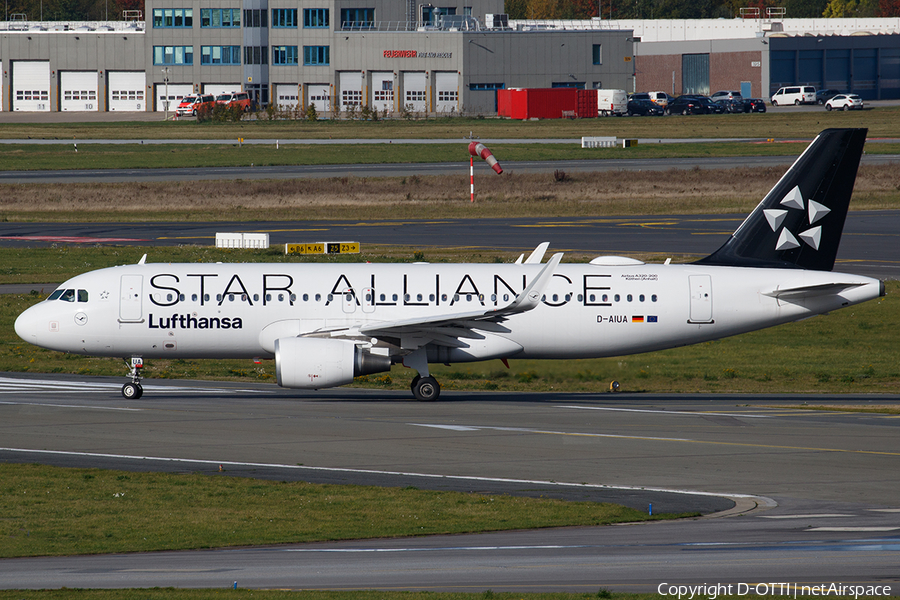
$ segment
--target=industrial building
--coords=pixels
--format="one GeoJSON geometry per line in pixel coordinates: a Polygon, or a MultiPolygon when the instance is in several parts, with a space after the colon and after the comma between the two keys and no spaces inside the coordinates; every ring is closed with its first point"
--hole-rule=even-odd
{"type": "Polygon", "coordinates": [[[279,0],[148,0],[146,17],[111,23],[34,23],[22,17],[0,25],[0,58],[4,74],[0,91],[0,107],[5,111],[173,111],[181,97],[194,92],[217,93],[246,90],[260,103],[294,111],[312,105],[322,116],[353,111],[364,105],[383,114],[413,113],[487,115],[496,113],[496,90],[517,87],[633,88],[632,32],[582,24],[577,30],[528,26],[512,27],[502,13],[502,0],[484,0],[455,4],[456,0],[446,0],[441,6],[384,0],[303,0],[279,4],[279,0]]]}

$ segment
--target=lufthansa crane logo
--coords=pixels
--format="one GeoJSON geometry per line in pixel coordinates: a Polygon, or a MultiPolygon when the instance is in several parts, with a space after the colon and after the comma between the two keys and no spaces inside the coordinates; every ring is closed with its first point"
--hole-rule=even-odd
{"type": "Polygon", "coordinates": [[[773,232],[780,232],[776,244],[776,251],[789,250],[800,247],[801,241],[815,250],[819,249],[821,238],[821,226],[811,227],[828,214],[832,209],[810,199],[805,205],[802,193],[799,186],[795,186],[782,200],[780,204],[786,207],[786,209],[765,209],[764,214],[773,232]],[[795,235],[785,227],[781,227],[788,213],[787,209],[804,210],[808,213],[809,228],[795,235]]]}

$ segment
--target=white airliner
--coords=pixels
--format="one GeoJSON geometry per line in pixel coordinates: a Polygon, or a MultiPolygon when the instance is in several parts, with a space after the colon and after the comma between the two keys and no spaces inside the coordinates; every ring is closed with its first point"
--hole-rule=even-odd
{"type": "Polygon", "coordinates": [[[718,252],[691,264],[647,264],[630,258],[600,257],[586,264],[563,264],[558,253],[542,264],[547,243],[512,264],[143,264],[112,267],[76,276],[16,319],[15,330],[22,339],[41,347],[78,354],[123,357],[131,366],[130,381],[121,388],[125,398],[140,398],[143,358],[275,358],[278,385],[290,388],[317,389],[349,384],[356,376],[386,371],[399,362],[418,371],[411,387],[417,400],[437,400],[441,387],[429,373],[429,363],[451,363],[514,358],[564,359],[614,356],[676,347],[720,338],[802,319],[883,296],[884,284],[876,279],[832,271],[866,133],[866,129],[830,129],[820,134],[718,252]]]}

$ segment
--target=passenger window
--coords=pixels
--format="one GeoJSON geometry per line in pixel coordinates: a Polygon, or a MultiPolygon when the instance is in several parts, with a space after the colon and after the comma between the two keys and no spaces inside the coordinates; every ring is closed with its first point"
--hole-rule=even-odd
{"type": "Polygon", "coordinates": [[[651,301],[653,302],[657,302],[658,297],[656,296],[658,295],[655,294],[651,295],[651,301]]]}
{"type": "Polygon", "coordinates": [[[614,300],[615,302],[619,302],[620,300],[620,296],[619,294],[615,294],[614,296],[614,300]]]}
{"type": "Polygon", "coordinates": [[[321,294],[316,294],[315,297],[315,301],[319,302],[320,300],[321,302],[321,294]]]}
{"type": "Polygon", "coordinates": [[[304,293],[302,298],[304,302],[307,302],[309,299],[309,295],[305,293],[304,293]]]}
{"type": "Polygon", "coordinates": [[[88,301],[88,291],[86,290],[78,290],[77,293],[77,298],[78,302],[83,303],[89,302],[88,301]]]}
{"type": "Polygon", "coordinates": [[[632,302],[633,300],[633,296],[630,294],[627,295],[627,300],[628,302],[632,302]]]}
{"type": "Polygon", "coordinates": [[[70,302],[75,302],[75,290],[71,289],[67,289],[62,294],[59,299],[63,301],[70,302]]]}
{"type": "Polygon", "coordinates": [[[192,294],[192,301],[195,302],[198,300],[198,295],[196,294],[192,294]]]}
{"type": "Polygon", "coordinates": [[[639,294],[639,300],[640,302],[644,302],[645,300],[645,295],[641,294],[640,296],[639,294]]]}
{"type": "Polygon", "coordinates": [[[296,294],[291,293],[289,297],[291,303],[295,302],[297,298],[296,294]]]}

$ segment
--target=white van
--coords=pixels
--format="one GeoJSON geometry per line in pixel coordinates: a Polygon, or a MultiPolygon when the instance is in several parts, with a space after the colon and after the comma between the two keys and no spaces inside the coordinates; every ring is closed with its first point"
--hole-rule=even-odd
{"type": "Polygon", "coordinates": [[[597,89],[598,111],[598,116],[620,116],[627,113],[627,95],[624,89],[597,89]]]}
{"type": "Polygon", "coordinates": [[[659,106],[664,108],[668,105],[669,101],[673,100],[674,98],[665,92],[661,91],[656,91],[654,92],[649,92],[650,99],[659,106]]]}
{"type": "Polygon", "coordinates": [[[772,106],[785,105],[816,104],[816,91],[814,87],[810,86],[791,86],[780,88],[771,98],[772,106]]]}

